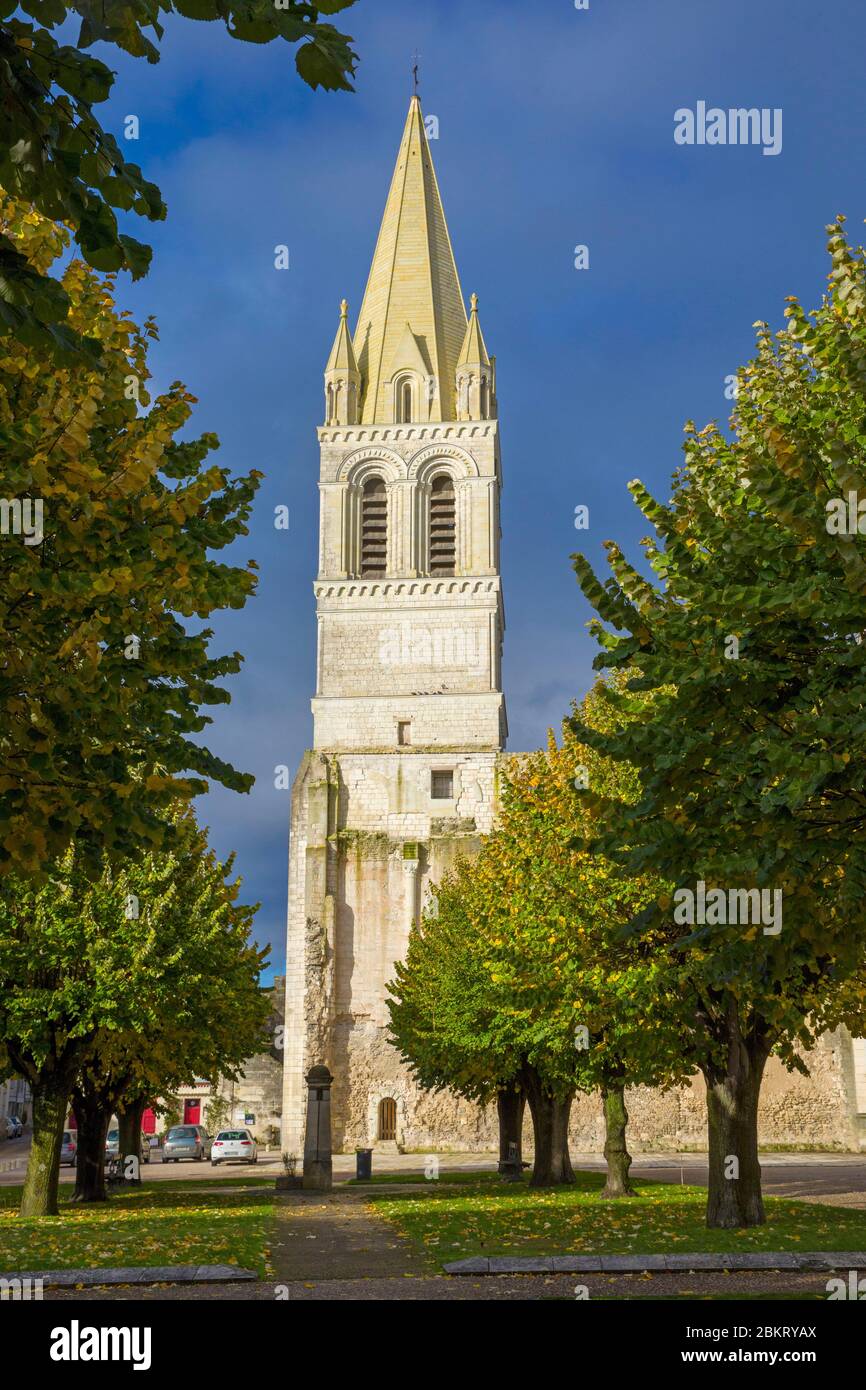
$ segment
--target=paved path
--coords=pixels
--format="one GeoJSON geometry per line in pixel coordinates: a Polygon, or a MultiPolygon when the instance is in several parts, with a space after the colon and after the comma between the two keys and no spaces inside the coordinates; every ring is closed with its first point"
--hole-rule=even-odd
{"type": "Polygon", "coordinates": [[[403,1277],[427,1272],[427,1265],[411,1244],[396,1232],[392,1225],[376,1215],[365,1205],[368,1195],[364,1191],[343,1188],[327,1194],[299,1193],[278,1197],[276,1204],[277,1228],[271,1255],[276,1281],[288,1283],[307,1280],[365,1280],[374,1275],[403,1277]]]}

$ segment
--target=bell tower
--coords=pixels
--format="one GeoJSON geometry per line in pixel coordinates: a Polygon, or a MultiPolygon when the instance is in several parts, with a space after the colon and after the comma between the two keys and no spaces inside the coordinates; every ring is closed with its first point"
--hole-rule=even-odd
{"type": "Polygon", "coordinates": [[[315,591],[318,637],[312,751],[305,756],[294,785],[291,829],[283,1147],[300,1153],[304,1072],[319,1063],[333,1071],[332,1116],[336,1146],[436,1143],[440,1122],[454,1141],[455,1112],[466,1104],[418,1094],[387,1040],[386,988],[431,884],[493,824],[496,762],[508,733],[500,673],[504,618],[499,571],[500,470],[495,365],[486,348],[474,293],[468,318],[418,99],[412,96],[357,324],[350,335],[345,299],[325,375],[325,422],[320,428],[320,545],[315,591]]]}

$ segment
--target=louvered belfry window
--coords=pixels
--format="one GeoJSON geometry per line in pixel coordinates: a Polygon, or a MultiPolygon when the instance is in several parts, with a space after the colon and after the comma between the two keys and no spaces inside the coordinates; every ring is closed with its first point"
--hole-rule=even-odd
{"type": "Polygon", "coordinates": [[[430,575],[454,575],[456,559],[456,508],[453,481],[449,475],[439,475],[432,482],[430,504],[430,575]]]}
{"type": "Polygon", "coordinates": [[[364,483],[361,506],[361,576],[385,575],[387,556],[387,498],[385,484],[381,478],[370,478],[364,483]]]}

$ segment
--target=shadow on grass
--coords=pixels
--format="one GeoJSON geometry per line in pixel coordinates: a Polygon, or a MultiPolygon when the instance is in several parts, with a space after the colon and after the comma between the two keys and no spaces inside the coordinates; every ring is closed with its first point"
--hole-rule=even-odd
{"type": "Polygon", "coordinates": [[[702,1187],[635,1181],[636,1198],[615,1200],[603,1198],[604,1173],[580,1171],[571,1187],[540,1189],[488,1179],[445,1184],[427,1183],[423,1191],[369,1195],[373,1208],[426,1253],[444,1263],[473,1256],[580,1254],[647,1254],[833,1250],[866,1250],[866,1211],[778,1198],[765,1198],[766,1225],[742,1230],[711,1230],[705,1225],[706,1190],[702,1187]]]}
{"type": "Polygon", "coordinates": [[[21,1218],[17,1212],[22,1189],[3,1188],[0,1203],[0,1266],[5,1270],[194,1264],[235,1264],[265,1274],[274,1225],[273,1196],[269,1193],[221,1192],[206,1181],[196,1188],[180,1190],[171,1183],[144,1183],[138,1188],[115,1193],[105,1203],[78,1205],[61,1195],[57,1217],[21,1218]]]}

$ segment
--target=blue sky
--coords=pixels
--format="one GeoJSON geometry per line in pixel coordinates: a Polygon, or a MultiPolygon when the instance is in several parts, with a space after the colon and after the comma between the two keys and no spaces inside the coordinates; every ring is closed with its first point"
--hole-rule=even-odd
{"type": "Polygon", "coordinates": [[[816,304],[826,276],[824,225],[842,211],[856,240],[866,213],[866,110],[862,82],[866,13],[861,0],[726,0],[590,0],[589,11],[576,11],[572,0],[361,0],[337,22],[354,36],[361,59],[355,95],[311,93],[296,77],[290,48],[236,43],[218,26],[175,19],[167,28],[159,66],[107,52],[118,79],[103,122],[120,137],[126,114],[139,116],[141,139],[125,148],[166,196],[169,219],[152,227],[131,218],[129,230],[154,245],[152,271],[136,285],[121,277],[117,298],[137,315],[156,314],[162,335],[151,356],[158,387],[180,377],[199,398],[193,425],[220,435],[223,462],[237,472],[255,466],[265,473],[249,538],[236,549],[261,565],[260,594],[245,610],[217,619],[215,650],[241,649],[246,667],[230,684],[232,704],[215,710],[208,744],[259,780],[249,797],[215,789],[199,806],[219,853],[236,850],[248,900],[262,901],[256,935],[271,944],[274,969],[283,966],[289,792],[274,789],[274,764],[295,766],[311,739],[318,503],[316,426],[323,416],[322,373],[344,294],[357,314],[410,94],[412,53],[420,51],[422,104],[440,120],[433,153],[464,291],[477,291],[488,348],[497,354],[503,462],[503,569],[507,622],[504,675],[513,750],[537,746],[589,684],[595,648],[568,557],[579,545],[598,563],[603,540],[614,537],[633,554],[645,527],[625,488],[636,475],[664,498],[680,458],[682,423],[728,416],[723,381],[750,355],[756,319],[780,326],[787,293],[816,304]],[[783,151],[769,158],[754,146],[677,146],[673,112],[701,101],[711,106],[783,109],[783,151]],[[275,271],[273,249],[284,242],[290,249],[291,269],[275,271]],[[590,532],[574,531],[574,508],[589,505],[590,532]],[[291,508],[288,533],[272,527],[277,504],[291,508]],[[589,245],[590,269],[574,270],[574,246],[589,245]]]}

